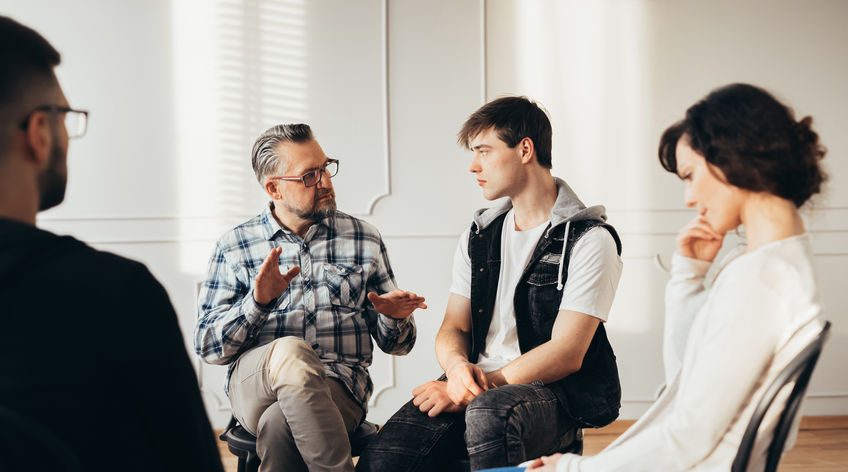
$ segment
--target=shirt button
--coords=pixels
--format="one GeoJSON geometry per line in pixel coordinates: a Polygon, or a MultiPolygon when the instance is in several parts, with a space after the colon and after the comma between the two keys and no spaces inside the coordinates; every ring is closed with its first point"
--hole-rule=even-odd
{"type": "Polygon", "coordinates": [[[479,272],[483,272],[486,270],[484,268],[480,268],[479,271],[479,272]]]}
{"type": "Polygon", "coordinates": [[[484,310],[481,308],[479,310],[478,308],[478,313],[481,313],[482,314],[484,310]]]}

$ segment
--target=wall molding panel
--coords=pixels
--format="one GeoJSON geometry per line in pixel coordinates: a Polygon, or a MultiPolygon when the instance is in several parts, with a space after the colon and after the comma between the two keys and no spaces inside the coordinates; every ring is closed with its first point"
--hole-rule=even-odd
{"type": "MultiPolygon", "coordinates": [[[[662,380],[661,346],[665,273],[678,231],[695,213],[682,207],[683,185],[657,167],[655,142],[662,130],[714,85],[736,81],[759,83],[792,100],[800,114],[811,114],[829,152],[824,162],[830,177],[823,195],[802,212],[812,238],[822,303],[835,328],[813,378],[806,408],[819,414],[848,414],[848,385],[842,362],[848,355],[848,295],[844,289],[848,250],[848,168],[841,156],[848,153],[848,136],[842,131],[848,76],[842,44],[848,44],[848,32],[840,20],[848,15],[848,2],[822,0],[812,7],[789,0],[755,0],[739,5],[722,2],[582,2],[499,0],[413,2],[400,0],[313,1],[195,0],[127,0],[105,10],[101,0],[7,2],[8,14],[46,34],[68,60],[56,71],[72,104],[93,110],[88,135],[70,144],[68,201],[38,218],[40,228],[77,237],[93,246],[144,262],[168,290],[214,426],[225,426],[230,406],[223,389],[226,367],[203,364],[194,356],[192,332],[196,316],[196,283],[204,276],[215,240],[261,211],[266,200],[249,164],[250,147],[257,135],[273,123],[309,122],[327,155],[341,159],[340,175],[334,180],[339,208],[374,224],[383,235],[400,288],[426,294],[429,310],[416,315],[418,344],[409,355],[395,358],[375,351],[369,420],[382,423],[409,398],[412,388],[437,376],[434,342],[447,301],[453,254],[475,208],[487,205],[468,170],[469,153],[456,144],[456,133],[469,114],[486,101],[506,94],[530,96],[548,108],[554,128],[554,174],[565,178],[586,203],[606,203],[609,220],[623,238],[624,271],[607,328],[618,355],[624,393],[622,418],[636,418],[652,403],[657,382],[662,380]],[[737,25],[716,38],[714,28],[725,21],[737,25]],[[805,48],[799,49],[789,30],[805,38],[805,48]],[[110,81],[91,81],[93,71],[110,77],[110,81]],[[144,84],[144,93],[125,87],[127,83],[144,84]],[[773,21],[759,21],[765,5],[773,21]],[[120,34],[122,41],[102,41],[120,34]]],[[[729,234],[726,247],[739,243],[740,235],[729,234]]]]}

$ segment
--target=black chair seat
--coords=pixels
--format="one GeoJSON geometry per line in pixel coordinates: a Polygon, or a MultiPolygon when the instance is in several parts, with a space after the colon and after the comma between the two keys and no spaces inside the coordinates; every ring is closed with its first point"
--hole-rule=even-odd
{"type": "Polygon", "coordinates": [[[236,423],[234,427],[227,429],[220,437],[220,439],[227,442],[229,447],[241,451],[255,451],[256,439],[253,435],[243,428],[240,424],[236,423]]]}
{"type": "MultiPolygon", "coordinates": [[[[229,451],[238,457],[238,472],[257,472],[260,461],[256,453],[256,438],[239,424],[235,418],[231,418],[229,425],[218,438],[227,443],[229,451]]],[[[379,425],[365,421],[349,435],[352,456],[358,456],[367,444],[375,437],[379,430],[379,425]]]]}

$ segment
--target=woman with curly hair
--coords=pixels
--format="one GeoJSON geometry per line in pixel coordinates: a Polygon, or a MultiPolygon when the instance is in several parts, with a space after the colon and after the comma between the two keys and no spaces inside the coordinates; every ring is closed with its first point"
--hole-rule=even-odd
{"type": "MultiPolygon", "coordinates": [[[[664,352],[667,387],[656,403],[625,433],[597,456],[558,455],[539,459],[529,466],[531,470],[580,471],[636,471],[729,470],[756,404],[776,375],[822,329],[810,239],[798,211],[819,189],[826,178],[819,164],[825,153],[808,117],[796,122],[792,111],[763,89],[745,84],[734,84],[717,89],[688,109],[684,119],[668,128],[660,139],[659,158],[663,167],[685,181],[685,205],[698,213],[679,233],[666,294],[664,352]],[[744,226],[745,245],[734,250],[708,275],[726,234],[744,226]]],[[[778,417],[766,415],[748,469],[763,470],[767,446],[778,417]]]]}

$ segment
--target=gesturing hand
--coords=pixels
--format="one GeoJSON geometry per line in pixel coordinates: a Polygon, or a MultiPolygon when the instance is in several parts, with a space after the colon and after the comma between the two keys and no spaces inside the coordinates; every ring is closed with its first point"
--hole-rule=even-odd
{"type": "Polygon", "coordinates": [[[447,392],[452,402],[463,405],[468,404],[471,400],[488,389],[488,380],[485,373],[477,366],[468,362],[458,362],[449,368],[451,369],[447,373],[447,392]]]}
{"type": "Polygon", "coordinates": [[[439,381],[431,381],[416,387],[413,391],[413,404],[419,408],[423,413],[427,413],[429,417],[435,417],[442,413],[457,413],[464,410],[465,404],[461,405],[454,403],[447,395],[445,382],[439,381]]]}
{"type": "Polygon", "coordinates": [[[709,262],[713,261],[722,245],[724,236],[714,231],[706,219],[699,215],[681,229],[677,237],[677,242],[678,250],[683,256],[709,262]]]}
{"type": "Polygon", "coordinates": [[[400,319],[409,317],[417,308],[427,309],[427,305],[424,303],[425,298],[421,297],[414,293],[401,290],[394,290],[379,296],[376,292],[369,292],[367,296],[369,300],[377,311],[392,318],[400,319]]]}
{"type": "Polygon", "coordinates": [[[288,287],[291,281],[296,275],[300,273],[300,266],[294,266],[285,273],[281,273],[279,269],[279,258],[282,252],[282,248],[276,247],[271,250],[267,258],[263,262],[255,279],[253,299],[260,305],[266,305],[281,295],[288,287]]]}

